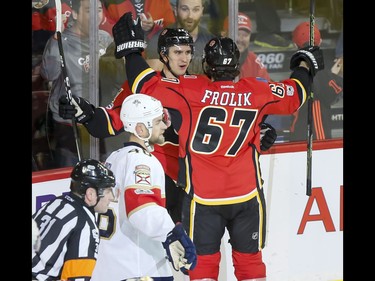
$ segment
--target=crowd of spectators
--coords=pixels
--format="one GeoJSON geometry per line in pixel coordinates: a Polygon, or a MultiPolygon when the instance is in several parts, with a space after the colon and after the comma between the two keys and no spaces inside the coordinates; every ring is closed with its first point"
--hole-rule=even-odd
{"type": "MultiPolygon", "coordinates": [[[[183,27],[192,35],[195,46],[194,54],[188,70],[190,74],[203,74],[201,63],[204,45],[215,35],[228,35],[228,19],[229,6],[226,1],[192,0],[170,0],[120,1],[98,0],[98,4],[101,8],[98,28],[100,45],[99,61],[98,105],[105,106],[115,97],[126,77],[122,61],[113,58],[114,48],[112,33],[112,27],[116,21],[123,13],[130,11],[141,19],[147,45],[144,56],[151,67],[160,71],[162,64],[157,53],[157,39],[163,27],[183,27]]],[[[53,102],[56,98],[54,91],[56,80],[60,86],[60,96],[65,92],[61,78],[51,78],[51,73],[48,69],[43,67],[43,61],[50,45],[55,41],[55,25],[56,12],[53,1],[34,1],[32,5],[32,108],[32,167],[33,171],[70,166],[76,162],[74,138],[69,125],[64,127],[64,133],[59,132],[62,120],[57,120],[52,116],[57,116],[53,102]],[[65,146],[62,152],[59,146],[65,146]],[[68,136],[69,140],[61,139],[68,136]],[[65,159],[70,155],[71,159],[65,159]]],[[[281,30],[281,21],[278,17],[281,7],[275,5],[274,1],[260,1],[254,0],[249,2],[249,10],[240,10],[238,21],[238,32],[236,40],[241,53],[241,72],[239,77],[252,76],[260,76],[268,79],[270,74],[263,60],[257,56],[259,48],[267,52],[283,52],[289,50],[295,50],[295,45],[292,39],[292,31],[299,23],[308,19],[308,14],[295,15],[297,24],[289,31],[281,30]],[[274,13],[275,17],[260,16],[265,13],[274,13]],[[274,26],[273,31],[265,32],[268,27],[274,26]]],[[[79,23],[80,15],[74,8],[74,3],[82,2],[86,0],[62,0],[62,15],[64,32],[71,30],[79,23]]],[[[115,138],[99,140],[100,154],[104,160],[108,152],[122,145],[120,140],[115,138]]],[[[342,45],[337,44],[337,50],[334,64],[328,63],[327,67],[340,72],[342,78],[343,62],[342,45]]],[[[96,61],[88,56],[90,46],[88,44],[82,69],[86,70],[83,88],[87,90],[89,81],[89,66],[96,61]]],[[[339,41],[343,33],[339,30],[329,37],[322,36],[321,46],[324,51],[325,41],[339,41]]],[[[75,75],[69,65],[68,74],[74,94],[79,94],[76,90],[76,81],[81,75],[75,75]]],[[[82,137],[81,141],[89,152],[89,143],[87,133],[80,129],[82,137]]],[[[337,111],[337,107],[342,107],[342,92],[339,98],[333,102],[332,109],[337,111]]],[[[342,137],[342,130],[335,128],[335,134],[326,134],[326,138],[342,137]]],[[[68,47],[64,46],[65,54],[70,51],[68,47]]],[[[59,66],[59,61],[56,61],[56,70],[59,66]]],[[[338,126],[342,126],[342,122],[336,122],[338,126]]],[[[322,34],[326,35],[325,31],[321,30],[322,34]]],[[[57,49],[54,54],[58,55],[57,49]]],[[[90,10],[84,12],[89,14],[90,10]]],[[[342,121],[343,116],[339,114],[342,121]]]]}

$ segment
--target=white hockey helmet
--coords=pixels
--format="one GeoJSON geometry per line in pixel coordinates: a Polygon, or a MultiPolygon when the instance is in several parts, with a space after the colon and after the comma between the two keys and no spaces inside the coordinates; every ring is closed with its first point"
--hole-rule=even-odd
{"type": "Polygon", "coordinates": [[[153,119],[163,115],[163,107],[160,101],[148,95],[143,94],[139,93],[140,94],[133,94],[129,96],[123,101],[120,113],[120,118],[123,123],[125,131],[135,134],[139,138],[146,141],[151,137],[152,131],[153,119]],[[138,135],[135,130],[137,123],[143,123],[149,131],[149,135],[147,138],[143,138],[138,135]]]}

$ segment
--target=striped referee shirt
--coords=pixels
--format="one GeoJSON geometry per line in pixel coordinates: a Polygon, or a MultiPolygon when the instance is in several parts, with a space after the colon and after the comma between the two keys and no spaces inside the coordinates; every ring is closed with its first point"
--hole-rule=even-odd
{"type": "Polygon", "coordinates": [[[32,216],[35,220],[40,230],[41,242],[40,250],[32,255],[32,275],[34,279],[41,280],[66,280],[85,281],[90,280],[92,272],[96,263],[99,241],[99,233],[95,218],[95,213],[93,208],[86,205],[83,200],[74,194],[68,193],[50,201],[41,208],[32,216]]]}

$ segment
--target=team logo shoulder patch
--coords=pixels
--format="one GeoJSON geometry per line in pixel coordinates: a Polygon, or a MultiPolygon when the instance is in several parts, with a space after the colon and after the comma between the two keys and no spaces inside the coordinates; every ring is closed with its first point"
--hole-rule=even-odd
{"type": "Polygon", "coordinates": [[[149,166],[145,165],[137,165],[135,168],[134,175],[135,173],[135,183],[137,184],[151,186],[151,170],[149,166]]]}
{"type": "Polygon", "coordinates": [[[287,86],[287,96],[293,96],[294,94],[294,88],[292,86],[288,85],[287,86]]]}

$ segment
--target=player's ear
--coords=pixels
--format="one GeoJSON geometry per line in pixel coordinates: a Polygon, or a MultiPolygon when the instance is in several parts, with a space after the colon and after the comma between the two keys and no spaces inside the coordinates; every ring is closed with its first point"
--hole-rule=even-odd
{"type": "Polygon", "coordinates": [[[139,136],[143,138],[147,138],[149,134],[149,132],[145,125],[142,123],[137,123],[136,127],[135,128],[136,131],[138,135],[139,136]]]}
{"type": "Polygon", "coordinates": [[[162,58],[164,62],[164,64],[167,64],[168,62],[168,57],[164,54],[166,53],[162,51],[161,50],[160,55],[162,58]]]}

